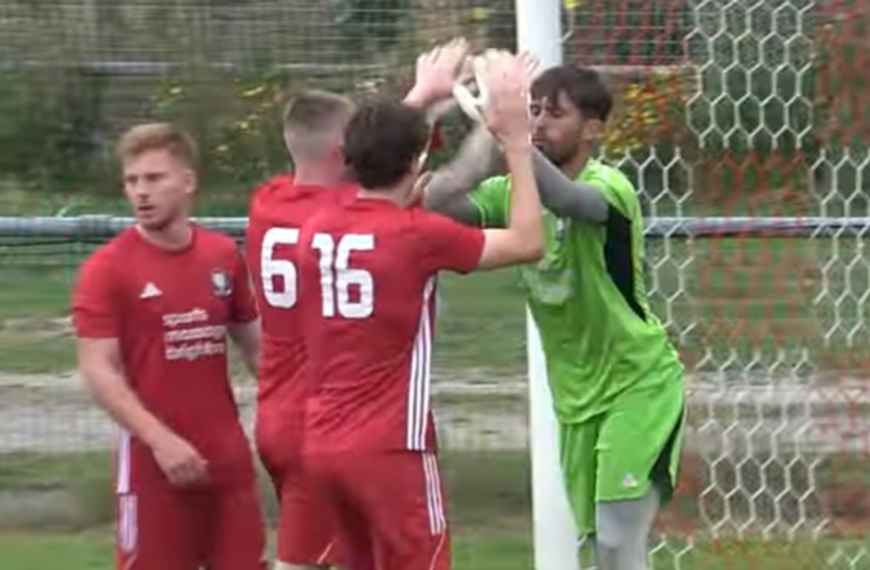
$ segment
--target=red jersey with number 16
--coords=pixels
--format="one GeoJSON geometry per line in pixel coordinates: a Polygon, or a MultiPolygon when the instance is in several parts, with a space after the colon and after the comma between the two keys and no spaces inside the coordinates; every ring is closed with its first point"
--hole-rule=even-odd
{"type": "Polygon", "coordinates": [[[369,450],[432,450],[436,447],[434,424],[429,405],[431,365],[435,315],[435,279],[441,269],[467,274],[478,266],[484,242],[483,230],[464,226],[445,217],[417,208],[403,209],[388,200],[359,198],[316,213],[303,227],[299,253],[301,295],[306,299],[303,309],[309,375],[312,388],[306,407],[305,453],[369,450]]]}
{"type": "Polygon", "coordinates": [[[259,399],[261,405],[280,407],[282,416],[299,414],[300,426],[306,391],[302,378],[305,360],[302,328],[298,312],[298,273],[296,265],[296,254],[300,228],[319,208],[337,201],[343,196],[351,196],[357,187],[351,184],[334,188],[297,185],[291,175],[282,175],[272,179],[256,190],[251,200],[246,241],[247,259],[252,275],[262,321],[262,340],[259,376],[259,399]]]}

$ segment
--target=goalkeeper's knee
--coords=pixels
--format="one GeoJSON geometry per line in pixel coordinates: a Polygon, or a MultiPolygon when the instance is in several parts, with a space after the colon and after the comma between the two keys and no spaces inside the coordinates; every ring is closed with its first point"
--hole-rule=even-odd
{"type": "Polygon", "coordinates": [[[645,496],[639,499],[598,503],[596,511],[596,527],[595,548],[598,570],[647,570],[647,540],[659,503],[658,491],[652,488],[645,496]]]}

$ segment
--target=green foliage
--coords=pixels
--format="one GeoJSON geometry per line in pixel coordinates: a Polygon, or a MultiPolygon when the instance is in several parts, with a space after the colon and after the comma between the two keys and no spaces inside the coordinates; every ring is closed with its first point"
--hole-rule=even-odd
{"type": "Polygon", "coordinates": [[[339,31],[336,37],[338,49],[349,57],[362,59],[372,50],[384,50],[394,47],[400,40],[406,18],[412,9],[412,2],[408,0],[334,0],[335,11],[334,21],[339,31]]]}
{"type": "Polygon", "coordinates": [[[287,72],[273,68],[255,68],[249,72],[238,74],[209,70],[188,70],[182,75],[168,78],[159,88],[156,95],[151,98],[152,114],[155,119],[174,122],[188,128],[199,144],[203,183],[210,187],[234,186],[246,189],[279,171],[286,170],[288,159],[282,138],[281,119],[291,79],[287,72]]]}
{"type": "Polygon", "coordinates": [[[32,189],[73,191],[99,180],[99,146],[98,141],[102,120],[101,108],[103,84],[101,79],[71,68],[48,70],[28,70],[8,71],[0,75],[0,149],[0,170],[5,178],[14,178],[23,188],[32,189]]]}
{"type": "Polygon", "coordinates": [[[474,19],[482,22],[488,47],[499,49],[516,50],[517,45],[516,10],[513,2],[503,2],[499,0],[477,0],[476,5],[472,10],[474,19]]]}

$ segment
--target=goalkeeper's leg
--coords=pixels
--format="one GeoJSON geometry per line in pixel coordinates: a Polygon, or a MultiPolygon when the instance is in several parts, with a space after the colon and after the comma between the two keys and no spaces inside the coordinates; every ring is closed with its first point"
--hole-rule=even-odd
{"type": "Polygon", "coordinates": [[[596,528],[595,553],[597,570],[647,570],[647,541],[659,504],[659,495],[654,485],[642,498],[618,501],[599,502],[596,509],[596,528]]]}
{"type": "Polygon", "coordinates": [[[595,548],[595,508],[597,463],[596,458],[596,444],[603,417],[597,417],[582,423],[574,424],[559,423],[560,463],[570,507],[579,537],[577,549],[581,559],[589,559],[585,554],[588,548],[595,548]]]}
{"type": "Polygon", "coordinates": [[[596,506],[595,510],[596,550],[599,570],[647,570],[647,539],[659,506],[669,500],[675,486],[682,438],[684,400],[682,377],[675,375],[638,384],[619,396],[601,424],[596,445],[596,506]]]}

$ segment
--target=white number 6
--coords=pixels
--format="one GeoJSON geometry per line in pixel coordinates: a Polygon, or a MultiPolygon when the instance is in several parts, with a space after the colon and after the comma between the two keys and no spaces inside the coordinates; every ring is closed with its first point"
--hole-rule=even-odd
{"type": "Polygon", "coordinates": [[[276,245],[297,245],[299,237],[299,229],[272,227],[265,233],[261,251],[261,275],[264,297],[270,306],[288,309],[293,307],[297,301],[297,270],[292,261],[273,258],[276,245]],[[283,290],[276,290],[273,277],[280,277],[283,282],[283,290]]]}

